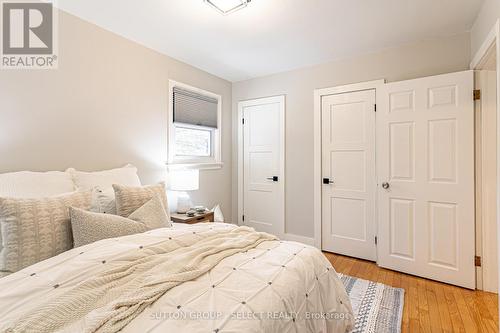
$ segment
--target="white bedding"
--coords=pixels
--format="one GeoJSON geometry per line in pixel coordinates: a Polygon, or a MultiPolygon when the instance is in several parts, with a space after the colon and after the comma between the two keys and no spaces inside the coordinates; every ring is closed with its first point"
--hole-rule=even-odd
{"type": "MultiPolygon", "coordinates": [[[[309,332],[320,333],[349,331],[352,326],[352,313],[350,303],[343,286],[331,265],[318,249],[302,244],[291,242],[266,241],[248,252],[237,254],[223,260],[209,272],[195,280],[184,283],[170,290],[126,327],[122,332],[281,332],[309,332]]],[[[180,236],[185,233],[202,232],[210,228],[235,228],[232,224],[208,223],[194,225],[174,224],[173,228],[156,229],[146,233],[105,240],[74,249],[0,279],[0,333],[32,309],[39,307],[46,300],[69,290],[87,278],[112,267],[116,258],[126,251],[180,236]]],[[[82,319],[65,328],[63,332],[85,332],[86,322],[82,319]]]]}

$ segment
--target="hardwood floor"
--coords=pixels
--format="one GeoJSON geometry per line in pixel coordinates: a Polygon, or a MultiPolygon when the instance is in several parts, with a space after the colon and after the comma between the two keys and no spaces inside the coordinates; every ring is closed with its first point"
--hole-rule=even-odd
{"type": "Polygon", "coordinates": [[[402,332],[499,332],[498,301],[498,295],[486,292],[469,290],[381,268],[371,262],[324,252],[325,255],[338,272],[364,279],[383,283],[391,286],[405,289],[405,300],[402,323],[402,332]]]}

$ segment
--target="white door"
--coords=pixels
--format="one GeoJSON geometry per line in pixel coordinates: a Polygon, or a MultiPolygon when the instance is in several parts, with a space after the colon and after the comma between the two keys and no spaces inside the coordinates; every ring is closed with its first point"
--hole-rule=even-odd
{"type": "Polygon", "coordinates": [[[468,71],[387,84],[378,91],[377,133],[378,205],[379,216],[378,237],[378,265],[391,269],[469,288],[475,288],[474,247],[474,157],[473,72],[468,71]]]}
{"type": "Polygon", "coordinates": [[[241,138],[242,142],[240,155],[242,167],[240,171],[240,185],[242,192],[240,190],[240,222],[257,230],[267,232],[282,237],[284,232],[284,124],[285,100],[284,96],[279,96],[239,102],[239,108],[241,120],[241,138]]]}
{"type": "Polygon", "coordinates": [[[375,89],[331,95],[322,97],[322,173],[323,177],[322,198],[322,248],[327,251],[370,260],[376,260],[375,232],[376,224],[376,188],[375,135],[375,89]]]}

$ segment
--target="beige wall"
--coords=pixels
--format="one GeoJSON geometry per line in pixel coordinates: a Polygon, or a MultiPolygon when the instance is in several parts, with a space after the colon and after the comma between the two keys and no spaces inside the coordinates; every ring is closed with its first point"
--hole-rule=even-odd
{"type": "Polygon", "coordinates": [[[484,0],[484,2],[471,31],[471,53],[472,57],[476,54],[486,37],[493,27],[496,22],[500,17],[500,0],[484,0]]]}
{"type": "MultiPolygon", "coordinates": [[[[237,105],[238,101],[266,96],[286,94],[286,101],[286,232],[293,234],[312,238],[314,233],[313,224],[313,89],[384,78],[390,81],[395,81],[439,74],[467,69],[470,61],[470,34],[461,34],[447,39],[421,42],[390,49],[384,51],[346,60],[339,61],[250,80],[233,84],[233,142],[236,142],[236,133],[237,105]]],[[[233,144],[233,193],[237,193],[237,145],[233,144]]],[[[237,202],[233,199],[233,220],[236,219],[237,202]]]]}
{"type": "Polygon", "coordinates": [[[465,34],[438,41],[425,41],[351,59],[333,62],[233,84],[188,65],[139,45],[68,14],[60,11],[59,34],[59,69],[42,71],[0,71],[0,172],[23,170],[63,170],[70,166],[84,170],[95,170],[114,167],[130,162],[138,166],[143,183],[153,183],[164,179],[166,172],[164,162],[167,157],[166,139],[167,135],[168,80],[172,79],[223,95],[223,168],[219,170],[200,171],[200,191],[191,194],[196,203],[208,205],[221,203],[225,216],[236,218],[236,201],[231,194],[236,194],[236,148],[235,125],[231,136],[231,129],[239,100],[282,94],[287,95],[286,126],[286,177],[286,210],[287,232],[308,237],[313,237],[312,218],[313,166],[312,162],[313,134],[313,89],[381,78],[393,81],[466,69],[470,59],[469,35],[465,34]]]}
{"type": "Polygon", "coordinates": [[[200,175],[200,191],[192,194],[196,203],[208,205],[221,202],[226,217],[231,214],[231,83],[146,48],[60,11],[59,32],[59,70],[0,71],[0,172],[20,170],[63,170],[70,166],[85,170],[95,170],[120,166],[130,162],[139,167],[141,180],[146,184],[164,180],[166,171],[167,147],[168,80],[172,79],[223,95],[223,168],[215,171],[202,171],[200,175]]]}

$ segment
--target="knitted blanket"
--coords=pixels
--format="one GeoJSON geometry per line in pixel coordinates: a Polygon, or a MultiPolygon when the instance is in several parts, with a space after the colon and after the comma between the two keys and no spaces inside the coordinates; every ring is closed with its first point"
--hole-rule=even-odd
{"type": "Polygon", "coordinates": [[[265,241],[276,240],[275,236],[255,231],[247,227],[239,227],[231,230],[220,230],[186,235],[182,239],[161,241],[158,244],[127,252],[114,263],[114,268],[87,279],[69,291],[45,302],[33,312],[23,314],[17,322],[9,327],[5,332],[52,332],[58,330],[75,321],[84,317],[88,323],[87,332],[118,332],[135,318],[147,307],[155,302],[170,289],[184,282],[193,280],[207,272],[219,263],[222,259],[253,248],[265,241]]]}

